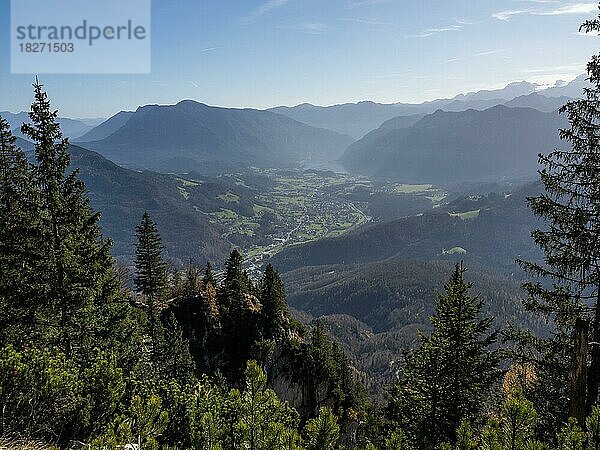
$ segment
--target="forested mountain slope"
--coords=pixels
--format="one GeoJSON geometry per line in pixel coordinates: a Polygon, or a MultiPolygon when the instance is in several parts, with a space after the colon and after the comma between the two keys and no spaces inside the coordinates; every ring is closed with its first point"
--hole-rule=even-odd
{"type": "Polygon", "coordinates": [[[219,172],[247,167],[251,165],[262,167],[280,167],[290,166],[302,161],[314,159],[327,161],[337,159],[353,139],[329,130],[312,127],[275,113],[250,109],[231,109],[214,107],[187,100],[171,106],[151,105],[140,107],[120,128],[104,139],[83,144],[117,163],[165,171],[183,171],[198,170],[204,172],[219,172]]]}
{"type": "Polygon", "coordinates": [[[491,194],[486,197],[465,197],[430,212],[393,221],[369,225],[345,235],[289,248],[274,257],[273,262],[284,272],[307,266],[342,264],[362,264],[382,260],[396,256],[408,259],[428,260],[433,259],[455,259],[457,253],[464,260],[509,273],[519,272],[514,260],[518,257],[536,259],[539,255],[530,236],[531,230],[539,224],[526,205],[525,198],[539,192],[541,187],[537,183],[527,185],[508,195],[491,194]]]}
{"type": "Polygon", "coordinates": [[[503,106],[498,106],[482,111],[471,110],[460,112],[446,112],[439,110],[423,118],[412,126],[377,131],[375,138],[371,134],[351,145],[341,159],[342,164],[350,170],[363,174],[406,182],[441,184],[451,182],[487,180],[526,175],[534,176],[537,169],[537,155],[541,152],[548,152],[561,145],[557,130],[566,126],[566,119],[555,112],[545,113],[529,108],[510,108],[503,106]]]}

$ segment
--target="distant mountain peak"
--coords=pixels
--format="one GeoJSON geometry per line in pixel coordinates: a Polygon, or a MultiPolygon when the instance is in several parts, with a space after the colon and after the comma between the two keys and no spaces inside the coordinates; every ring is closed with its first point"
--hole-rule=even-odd
{"type": "Polygon", "coordinates": [[[173,105],[177,107],[180,106],[186,106],[205,107],[210,107],[209,105],[205,104],[205,103],[190,99],[184,99],[180,101],[175,105],[173,105]]]}
{"type": "Polygon", "coordinates": [[[214,107],[192,100],[183,100],[174,105],[147,105],[139,108],[129,117],[113,118],[114,125],[105,123],[107,130],[113,129],[112,133],[88,143],[88,147],[119,163],[164,171],[205,170],[215,174],[226,170],[234,170],[251,165],[262,167],[289,167],[306,160],[322,160],[329,161],[337,159],[352,141],[350,137],[329,130],[315,128],[269,111],[246,109],[214,107]]]}
{"type": "Polygon", "coordinates": [[[538,84],[525,81],[515,81],[507,84],[506,88],[513,87],[533,87],[538,86],[538,84]]]}
{"type": "MultiPolygon", "coordinates": [[[[428,183],[439,184],[469,180],[484,180],[525,175],[533,177],[537,169],[537,153],[560,146],[557,130],[565,126],[565,118],[552,112],[546,113],[528,106],[534,99],[522,98],[514,108],[501,104],[481,111],[473,109],[455,112],[439,109],[407,127],[399,122],[396,128],[392,122],[370,133],[350,146],[341,159],[342,164],[348,169],[357,173],[408,183],[428,183]]],[[[557,99],[550,99],[540,96],[545,104],[557,103],[557,99]]]]}

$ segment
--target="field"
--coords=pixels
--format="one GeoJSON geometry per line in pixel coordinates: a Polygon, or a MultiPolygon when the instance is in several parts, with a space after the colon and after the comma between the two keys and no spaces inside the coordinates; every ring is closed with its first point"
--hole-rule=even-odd
{"type": "Polygon", "coordinates": [[[455,217],[457,217],[463,220],[467,220],[474,219],[478,218],[480,214],[481,209],[477,209],[477,210],[470,211],[458,213],[451,213],[450,216],[455,217]]]}
{"type": "Polygon", "coordinates": [[[247,256],[250,270],[260,268],[264,260],[288,247],[324,238],[342,235],[373,220],[372,212],[377,210],[373,201],[377,198],[381,209],[382,196],[386,197],[384,205],[404,202],[410,198],[421,198],[429,208],[434,207],[445,198],[445,193],[431,185],[414,185],[391,183],[376,183],[366,178],[324,170],[291,170],[250,168],[246,172],[222,175],[213,181],[178,178],[180,193],[185,200],[193,204],[195,208],[209,215],[211,221],[223,228],[222,236],[238,248],[247,256]],[[213,201],[206,211],[207,190],[213,201]],[[204,201],[197,200],[197,193],[202,193],[204,201]]]}
{"type": "Polygon", "coordinates": [[[287,246],[294,245],[326,237],[340,235],[371,220],[366,211],[368,205],[348,200],[346,195],[357,186],[365,187],[371,185],[368,180],[322,171],[290,171],[253,169],[247,173],[226,175],[222,178],[230,178],[236,186],[252,189],[254,176],[259,175],[268,179],[270,183],[269,189],[255,189],[251,200],[252,205],[245,215],[236,212],[234,207],[242,201],[241,195],[231,192],[220,194],[217,198],[226,204],[221,210],[210,213],[214,220],[225,227],[225,236],[240,244],[241,249],[247,256],[250,269],[260,266],[263,259],[280,251],[287,246]]]}

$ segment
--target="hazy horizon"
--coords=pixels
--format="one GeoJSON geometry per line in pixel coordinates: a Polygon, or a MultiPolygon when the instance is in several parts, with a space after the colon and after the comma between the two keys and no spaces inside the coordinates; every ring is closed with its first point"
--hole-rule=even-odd
{"type": "MultiPolygon", "coordinates": [[[[192,101],[204,104],[213,107],[231,109],[248,109],[267,110],[278,107],[294,107],[304,105],[310,105],[318,107],[329,107],[350,104],[369,103],[369,102],[386,105],[403,104],[412,104],[417,105],[439,100],[449,100],[461,95],[466,95],[483,91],[489,91],[502,89],[511,84],[525,82],[535,84],[535,82],[524,80],[515,80],[506,84],[484,88],[477,90],[469,90],[451,95],[447,97],[442,97],[419,101],[411,102],[400,100],[386,103],[384,102],[376,102],[370,99],[366,99],[353,101],[346,101],[329,104],[321,104],[314,102],[302,102],[294,104],[275,104],[262,108],[246,105],[224,105],[207,103],[201,99],[195,98],[184,98],[168,103],[161,103],[151,102],[132,106],[124,109],[116,110],[104,116],[80,116],[66,115],[59,108],[59,116],[75,119],[90,120],[107,119],[120,112],[127,111],[135,111],[141,107],[150,105],[167,106],[174,105],[183,101],[192,101]]],[[[537,83],[541,89],[554,86],[556,83],[563,82],[567,83],[572,81],[579,76],[575,76],[568,79],[558,79],[553,83],[549,83],[545,85],[537,83]]],[[[28,111],[28,105],[24,105],[23,109],[15,110],[1,109],[10,113],[17,114],[28,111]]],[[[46,86],[49,91],[52,92],[52,86],[46,86]]],[[[57,108],[61,105],[53,105],[57,108]]],[[[42,83],[44,79],[39,79],[42,83]]],[[[542,90],[535,92],[544,92],[542,90]]]]}

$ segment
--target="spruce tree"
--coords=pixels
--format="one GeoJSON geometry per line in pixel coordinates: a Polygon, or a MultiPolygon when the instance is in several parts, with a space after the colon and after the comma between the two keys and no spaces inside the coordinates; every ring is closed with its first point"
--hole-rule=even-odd
{"type": "Polygon", "coordinates": [[[70,156],[68,149],[68,140],[63,137],[56,119],[59,112],[52,110],[43,86],[36,81],[34,85],[35,98],[29,116],[32,124],[24,124],[20,130],[34,143],[37,164],[34,172],[36,185],[40,188],[39,223],[36,244],[43,259],[37,266],[36,296],[33,300],[35,319],[38,323],[37,330],[43,331],[46,342],[59,345],[68,357],[75,354],[86,355],[92,347],[105,345],[109,341],[119,345],[124,342],[120,334],[125,332],[121,322],[128,315],[128,303],[121,294],[119,280],[113,268],[114,262],[110,253],[111,243],[102,237],[99,225],[100,215],[91,209],[83,182],[79,180],[77,169],[69,172],[70,156]]]}
{"type": "Polygon", "coordinates": [[[36,303],[31,301],[35,298],[37,274],[43,257],[36,242],[39,236],[38,223],[40,203],[40,192],[37,186],[32,166],[28,162],[25,153],[15,145],[16,138],[12,134],[8,122],[0,117],[0,304],[2,313],[0,317],[0,328],[3,342],[17,344],[23,343],[32,337],[30,333],[35,321],[35,309],[36,303]]]}
{"type": "MultiPolygon", "coordinates": [[[[243,268],[243,258],[239,251],[234,249],[231,253],[225,264],[225,275],[219,290],[219,305],[225,309],[236,306],[233,304],[242,302],[241,298],[246,294],[250,294],[254,289],[247,273],[243,268]]],[[[205,278],[207,282],[212,282],[212,269],[206,273],[205,278]]]]}
{"type": "Polygon", "coordinates": [[[166,265],[162,257],[163,247],[161,238],[156,225],[147,212],[144,212],[141,223],[136,228],[137,239],[135,264],[136,272],[134,283],[137,290],[144,298],[147,315],[146,333],[150,347],[150,361],[155,372],[162,378],[188,373],[187,367],[191,361],[189,354],[181,351],[187,344],[180,335],[180,330],[177,323],[170,323],[175,329],[169,330],[162,321],[166,305],[164,301],[167,288],[167,276],[166,265]],[[181,373],[171,367],[171,359],[182,359],[183,366],[181,373]],[[180,342],[174,342],[178,337],[181,337],[180,342]],[[180,355],[172,354],[178,351],[180,355]],[[180,347],[171,349],[171,346],[180,347]]]}
{"type": "Polygon", "coordinates": [[[135,261],[136,275],[134,281],[137,290],[150,301],[159,301],[164,293],[167,286],[167,276],[166,265],[163,259],[162,254],[164,249],[161,238],[156,225],[147,212],[144,212],[140,225],[136,227],[136,235],[138,240],[136,248],[136,256],[135,261]]]}
{"type": "MultiPolygon", "coordinates": [[[[555,321],[555,349],[561,353],[570,353],[567,371],[557,369],[553,375],[564,391],[557,393],[553,400],[563,412],[569,411],[583,424],[584,417],[591,412],[592,406],[597,403],[600,384],[600,345],[592,345],[589,350],[589,368],[586,342],[600,342],[600,112],[600,54],[593,56],[587,67],[590,86],[584,90],[584,98],[567,103],[559,112],[567,116],[571,127],[560,131],[560,136],[571,148],[540,155],[540,163],[543,167],[539,173],[546,192],[538,196],[527,199],[533,213],[546,222],[547,228],[535,230],[531,235],[544,254],[544,263],[519,261],[520,265],[536,279],[525,285],[529,295],[526,305],[527,309],[537,312],[555,321]],[[564,402],[570,396],[570,409],[564,402]],[[571,384],[571,392],[566,391],[571,384]]],[[[588,32],[600,32],[600,17],[582,24],[582,30],[588,32]]],[[[537,362],[542,366],[544,362],[541,357],[537,362]]]]}
{"type": "Polygon", "coordinates": [[[211,284],[216,290],[217,284],[212,266],[213,265],[209,262],[208,261],[205,267],[204,273],[202,281],[205,286],[209,284],[211,284]]]}
{"type": "Polygon", "coordinates": [[[278,338],[283,336],[286,326],[289,321],[287,317],[287,302],[284,290],[284,286],[278,273],[270,263],[266,268],[261,285],[260,300],[262,307],[261,313],[263,324],[263,332],[266,338],[278,338]]]}
{"type": "Polygon", "coordinates": [[[234,381],[239,380],[248,360],[256,356],[253,352],[256,343],[260,337],[259,319],[260,315],[260,303],[255,294],[255,288],[247,273],[243,268],[243,258],[237,250],[233,250],[225,266],[225,277],[220,286],[217,296],[222,319],[225,351],[229,358],[229,374],[234,381]]]}
{"type": "Polygon", "coordinates": [[[454,442],[456,431],[462,420],[472,420],[480,412],[487,393],[498,374],[498,354],[489,347],[494,343],[496,334],[490,332],[492,317],[480,318],[483,303],[478,297],[468,294],[473,285],[464,280],[465,267],[458,263],[445,287],[445,293],[438,295],[435,314],[431,319],[433,330],[430,336],[420,335],[420,346],[413,352],[408,354],[406,363],[402,369],[403,377],[395,388],[394,397],[390,406],[394,417],[406,431],[412,433],[416,444],[420,448],[429,448],[444,442],[454,442]]]}

